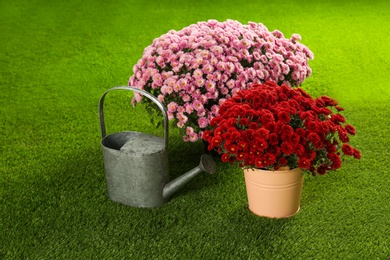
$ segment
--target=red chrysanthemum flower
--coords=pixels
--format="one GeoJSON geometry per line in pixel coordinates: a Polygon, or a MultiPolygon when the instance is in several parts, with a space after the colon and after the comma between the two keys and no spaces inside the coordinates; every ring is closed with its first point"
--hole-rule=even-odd
{"type": "Polygon", "coordinates": [[[238,146],[233,144],[231,144],[228,149],[227,149],[230,154],[236,154],[238,150],[238,146]]]}
{"type": "Polygon", "coordinates": [[[240,132],[235,130],[230,132],[230,137],[231,141],[235,141],[239,139],[240,137],[240,132]]]}
{"type": "Polygon", "coordinates": [[[256,136],[263,139],[267,139],[269,135],[269,133],[270,131],[264,128],[260,128],[256,130],[256,136]]]}
{"type": "Polygon", "coordinates": [[[328,134],[330,130],[329,126],[327,122],[318,122],[317,125],[317,133],[324,135],[327,135],[328,134]]]}
{"type": "Polygon", "coordinates": [[[316,132],[317,128],[317,122],[313,120],[309,120],[311,121],[305,121],[305,125],[308,131],[312,132],[316,132]]]}
{"type": "Polygon", "coordinates": [[[282,125],[281,130],[282,133],[285,134],[289,135],[293,133],[294,133],[294,129],[289,125],[282,125]]]}
{"type": "Polygon", "coordinates": [[[268,139],[271,145],[277,145],[279,141],[278,135],[276,133],[272,133],[269,135],[269,139],[268,139]]]}
{"type": "Polygon", "coordinates": [[[268,122],[268,123],[264,125],[264,129],[265,128],[271,132],[274,132],[275,128],[275,125],[277,125],[273,122],[268,122]]]}
{"type": "Polygon", "coordinates": [[[326,108],[321,108],[320,110],[320,114],[327,115],[333,114],[332,113],[332,111],[330,109],[326,108]]]}
{"type": "Polygon", "coordinates": [[[222,119],[223,118],[218,117],[214,117],[210,122],[210,124],[209,122],[210,126],[215,127],[219,124],[222,119]]]}
{"type": "Polygon", "coordinates": [[[339,155],[338,155],[334,153],[330,153],[328,156],[329,160],[330,158],[331,164],[330,166],[332,170],[335,170],[340,168],[342,163],[340,158],[339,155]]]}
{"type": "Polygon", "coordinates": [[[242,118],[239,120],[239,124],[244,125],[242,126],[247,126],[249,124],[249,120],[246,118],[242,118]]]}
{"type": "Polygon", "coordinates": [[[320,175],[324,175],[328,169],[328,166],[325,164],[320,165],[317,169],[317,171],[320,175]]]}
{"type": "Polygon", "coordinates": [[[301,158],[299,158],[298,162],[298,166],[302,169],[310,169],[311,165],[311,163],[310,159],[303,157],[301,158]]]}
{"type": "Polygon", "coordinates": [[[337,149],[337,146],[330,143],[326,145],[326,151],[329,153],[335,153],[337,149]]]}
{"type": "Polygon", "coordinates": [[[281,146],[282,152],[287,155],[287,156],[292,154],[293,152],[293,144],[289,142],[283,142],[281,146]]]}
{"type": "Polygon", "coordinates": [[[205,130],[202,137],[205,141],[210,142],[211,139],[209,138],[212,138],[212,132],[209,130],[205,130]]]}
{"type": "Polygon", "coordinates": [[[245,153],[243,152],[238,152],[236,157],[238,161],[239,160],[241,161],[245,159],[245,153]]]}
{"type": "Polygon", "coordinates": [[[305,130],[302,128],[297,128],[295,131],[298,135],[303,137],[306,136],[306,130],[305,130]]]}
{"type": "Polygon", "coordinates": [[[221,144],[222,142],[222,137],[218,135],[219,136],[214,136],[212,139],[212,144],[215,146],[217,146],[221,144]]]}
{"type": "Polygon", "coordinates": [[[244,141],[240,140],[242,141],[239,141],[238,145],[240,150],[245,150],[248,146],[248,144],[244,141]]]}
{"type": "Polygon", "coordinates": [[[291,133],[291,135],[289,137],[289,141],[296,144],[299,143],[300,139],[300,136],[299,135],[295,133],[291,133]]]}
{"type": "Polygon", "coordinates": [[[289,113],[286,111],[281,111],[278,113],[278,117],[279,121],[280,121],[284,123],[289,123],[291,119],[289,113]]]}
{"type": "Polygon", "coordinates": [[[267,113],[263,113],[261,117],[261,123],[264,125],[268,124],[268,123],[276,121],[275,120],[273,114],[272,114],[268,112],[267,113]]]}
{"type": "Polygon", "coordinates": [[[349,156],[352,156],[354,152],[354,148],[348,144],[344,143],[346,144],[343,144],[342,149],[343,153],[349,156]]]}
{"type": "Polygon", "coordinates": [[[337,129],[340,140],[344,143],[350,142],[349,141],[349,139],[348,134],[345,129],[344,129],[341,127],[340,127],[337,129]]]}
{"type": "Polygon", "coordinates": [[[254,122],[252,122],[249,124],[249,128],[255,130],[257,130],[259,127],[258,123],[254,122]]]}
{"type": "Polygon", "coordinates": [[[217,127],[214,131],[214,135],[217,136],[221,135],[223,132],[223,128],[221,127],[217,127]]]}
{"type": "Polygon", "coordinates": [[[267,149],[268,148],[268,144],[266,140],[261,138],[257,138],[252,144],[252,149],[257,150],[261,152],[267,149]]]}
{"type": "Polygon", "coordinates": [[[295,143],[294,149],[294,153],[295,153],[299,156],[301,156],[305,154],[305,148],[302,144],[298,143],[295,143]]]}
{"type": "Polygon", "coordinates": [[[264,156],[264,158],[263,158],[265,162],[266,165],[270,165],[275,163],[276,162],[276,158],[274,154],[267,152],[264,156]]]}
{"type": "Polygon", "coordinates": [[[241,136],[246,140],[250,140],[253,139],[253,136],[255,132],[253,129],[246,129],[248,130],[244,130],[241,132],[241,136]]]}
{"type": "Polygon", "coordinates": [[[303,120],[312,120],[313,116],[311,112],[309,111],[304,111],[299,113],[299,117],[303,120]]]}
{"type": "Polygon", "coordinates": [[[230,158],[229,154],[225,154],[227,153],[223,154],[222,154],[221,158],[222,162],[229,162],[230,158]]]}
{"type": "Polygon", "coordinates": [[[342,115],[338,114],[332,114],[331,117],[331,121],[335,123],[336,124],[345,123],[346,120],[345,119],[342,115]]]}
{"type": "Polygon", "coordinates": [[[321,149],[323,147],[323,143],[320,137],[321,136],[319,136],[315,133],[310,133],[308,136],[308,140],[313,144],[316,149],[321,149]]]}
{"type": "Polygon", "coordinates": [[[321,98],[317,98],[316,97],[315,102],[318,107],[324,107],[325,105],[325,101],[321,98]]]}
{"type": "Polygon", "coordinates": [[[288,162],[288,160],[286,158],[282,157],[281,156],[278,160],[278,164],[281,166],[286,166],[288,162]]]}
{"type": "Polygon", "coordinates": [[[265,166],[263,162],[262,158],[258,158],[255,160],[255,164],[257,168],[263,168],[265,166]]]}
{"type": "Polygon", "coordinates": [[[327,106],[334,106],[338,105],[338,102],[335,100],[327,96],[321,96],[320,99],[322,99],[324,102],[326,107],[327,106]]]}
{"type": "Polygon", "coordinates": [[[349,134],[354,135],[356,134],[356,132],[355,128],[351,125],[350,124],[346,124],[345,127],[345,129],[349,134]]]}
{"type": "Polygon", "coordinates": [[[357,159],[360,159],[361,157],[361,153],[356,149],[354,149],[353,153],[353,157],[357,159]]]}

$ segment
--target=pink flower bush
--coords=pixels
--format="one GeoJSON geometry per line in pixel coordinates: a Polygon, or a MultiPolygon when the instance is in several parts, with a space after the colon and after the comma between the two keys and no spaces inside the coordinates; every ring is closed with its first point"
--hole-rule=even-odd
{"type": "MultiPolygon", "coordinates": [[[[234,95],[241,89],[245,89],[255,84],[260,84],[270,80],[280,84],[286,84],[291,87],[300,85],[312,72],[307,60],[313,59],[313,53],[305,46],[298,42],[302,38],[297,34],[293,34],[291,39],[286,39],[281,32],[277,30],[270,32],[263,24],[250,22],[245,26],[237,21],[229,20],[222,22],[211,20],[191,25],[179,31],[171,31],[155,39],[152,44],[145,49],[142,57],[133,68],[134,73],[129,80],[129,85],[145,90],[153,94],[167,107],[169,119],[174,121],[179,128],[183,128],[184,140],[194,142],[201,138],[211,119],[218,115],[219,106],[234,95]]],[[[134,105],[142,99],[140,95],[136,94],[133,101],[134,105]]]]}

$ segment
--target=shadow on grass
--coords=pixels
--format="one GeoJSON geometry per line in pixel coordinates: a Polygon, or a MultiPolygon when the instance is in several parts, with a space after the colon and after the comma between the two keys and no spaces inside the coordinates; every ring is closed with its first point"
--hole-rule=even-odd
{"type": "Polygon", "coordinates": [[[258,216],[251,212],[248,208],[248,204],[243,204],[243,205],[236,207],[234,211],[230,212],[228,219],[232,226],[237,226],[242,228],[241,232],[239,232],[243,238],[248,236],[252,238],[255,237],[262,240],[264,239],[268,239],[273,236],[283,233],[285,226],[292,221],[295,217],[278,219],[274,218],[270,218],[258,216]]]}

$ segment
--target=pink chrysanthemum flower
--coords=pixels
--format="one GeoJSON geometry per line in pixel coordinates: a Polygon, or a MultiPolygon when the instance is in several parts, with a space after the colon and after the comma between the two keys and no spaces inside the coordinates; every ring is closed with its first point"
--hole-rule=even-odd
{"type": "MultiPolygon", "coordinates": [[[[263,83],[269,80],[290,86],[298,86],[313,72],[308,65],[308,60],[313,59],[313,54],[307,47],[300,43],[301,36],[294,33],[290,39],[284,38],[284,34],[277,30],[270,32],[264,24],[251,22],[245,25],[233,20],[222,22],[210,20],[193,24],[179,31],[172,30],[165,34],[153,40],[152,44],[145,49],[142,57],[133,68],[134,73],[129,80],[129,85],[148,91],[157,97],[164,104],[168,106],[169,118],[176,121],[177,126],[181,128],[191,127],[195,130],[193,136],[185,135],[184,141],[192,141],[197,140],[207,126],[202,118],[210,120],[218,114],[218,108],[222,103],[240,90],[255,84],[263,83]],[[169,106],[173,101],[177,106],[176,110],[169,106]]],[[[133,104],[140,102],[142,97],[138,94],[134,95],[133,104]]]]}

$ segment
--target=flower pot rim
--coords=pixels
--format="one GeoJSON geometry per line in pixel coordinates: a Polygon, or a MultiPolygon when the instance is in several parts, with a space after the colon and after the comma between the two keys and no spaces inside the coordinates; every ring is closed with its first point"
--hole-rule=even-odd
{"type": "Polygon", "coordinates": [[[295,171],[302,171],[302,169],[298,167],[291,169],[290,169],[287,165],[288,169],[281,169],[284,168],[285,167],[280,167],[282,168],[278,170],[258,169],[260,168],[241,168],[245,171],[243,172],[248,171],[258,171],[272,173],[276,173],[274,174],[281,173],[295,171]]]}

